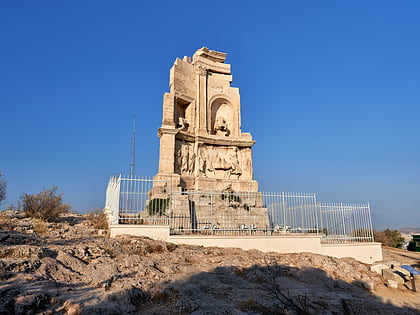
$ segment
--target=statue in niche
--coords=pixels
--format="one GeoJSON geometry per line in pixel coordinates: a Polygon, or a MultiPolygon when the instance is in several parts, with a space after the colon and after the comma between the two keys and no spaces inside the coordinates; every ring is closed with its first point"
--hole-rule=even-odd
{"type": "Polygon", "coordinates": [[[185,118],[181,117],[179,117],[177,127],[178,129],[187,131],[189,127],[189,123],[188,122],[185,118]]]}
{"type": "Polygon", "coordinates": [[[228,128],[228,125],[225,118],[219,116],[218,118],[217,116],[214,126],[214,130],[216,134],[216,135],[220,135],[229,136],[230,132],[228,128]]]}

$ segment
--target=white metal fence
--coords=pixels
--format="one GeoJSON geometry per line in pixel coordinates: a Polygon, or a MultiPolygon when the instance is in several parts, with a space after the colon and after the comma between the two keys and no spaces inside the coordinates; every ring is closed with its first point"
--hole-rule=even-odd
{"type": "Polygon", "coordinates": [[[373,233],[370,212],[370,207],[368,203],[364,204],[334,203],[319,203],[318,207],[320,211],[321,224],[326,227],[323,239],[324,242],[342,243],[346,243],[350,241],[355,242],[368,242],[373,241],[373,233]]]}
{"type": "Polygon", "coordinates": [[[179,188],[172,188],[164,182],[156,182],[150,178],[130,177],[117,176],[110,179],[107,190],[106,205],[106,211],[110,224],[170,225],[171,234],[242,235],[272,235],[303,234],[322,235],[322,242],[331,243],[368,242],[373,241],[373,234],[369,204],[318,203],[315,193],[286,193],[238,192],[186,191],[179,188]]]}

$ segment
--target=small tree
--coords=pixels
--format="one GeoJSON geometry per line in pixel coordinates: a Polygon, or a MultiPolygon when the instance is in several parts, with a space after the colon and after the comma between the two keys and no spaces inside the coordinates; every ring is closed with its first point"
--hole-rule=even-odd
{"type": "Polygon", "coordinates": [[[387,229],[383,231],[375,231],[374,236],[375,241],[380,242],[385,246],[391,247],[400,248],[404,245],[404,241],[405,241],[401,234],[398,230],[393,230],[387,229]]]}
{"type": "Polygon", "coordinates": [[[19,203],[19,207],[24,211],[26,215],[30,217],[35,218],[49,222],[55,222],[59,219],[61,214],[69,212],[70,208],[69,204],[63,204],[62,199],[62,194],[56,194],[57,188],[58,187],[54,186],[50,189],[45,189],[38,194],[32,195],[24,193],[20,197],[21,202],[19,203]]]}
{"type": "Polygon", "coordinates": [[[4,177],[4,175],[1,170],[0,173],[0,206],[5,199],[6,199],[6,195],[7,181],[4,177]]]}

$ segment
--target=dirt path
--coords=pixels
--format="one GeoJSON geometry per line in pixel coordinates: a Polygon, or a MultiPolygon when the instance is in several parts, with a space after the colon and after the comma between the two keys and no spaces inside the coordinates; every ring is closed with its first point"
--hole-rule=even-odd
{"type": "Polygon", "coordinates": [[[388,247],[383,247],[383,254],[384,260],[395,260],[403,264],[416,265],[418,265],[414,267],[420,268],[420,252],[412,252],[404,250],[388,247]]]}
{"type": "MultiPolygon", "coordinates": [[[[415,276],[415,281],[417,292],[413,292],[411,289],[411,283],[408,281],[401,287],[394,289],[387,288],[384,284],[378,286],[375,290],[375,294],[381,297],[382,301],[387,304],[392,304],[401,307],[409,307],[418,309],[420,314],[420,275],[415,276]]],[[[399,264],[405,264],[410,265],[420,271],[420,252],[411,252],[399,249],[387,247],[383,247],[383,255],[384,261],[393,261],[399,264]]]]}

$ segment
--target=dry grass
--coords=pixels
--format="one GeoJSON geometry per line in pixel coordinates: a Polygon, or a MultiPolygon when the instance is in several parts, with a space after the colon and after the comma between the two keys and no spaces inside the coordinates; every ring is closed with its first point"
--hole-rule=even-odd
{"type": "Polygon", "coordinates": [[[0,214],[0,230],[13,230],[13,225],[12,220],[8,216],[1,213],[0,214]]]}
{"type": "Polygon", "coordinates": [[[87,217],[88,219],[92,224],[95,229],[108,229],[108,220],[105,213],[104,214],[103,209],[99,208],[97,209],[93,209],[89,211],[87,217]]]}
{"type": "Polygon", "coordinates": [[[46,222],[42,220],[38,219],[36,219],[33,228],[34,232],[38,234],[47,234],[48,232],[48,227],[46,222]]]}

